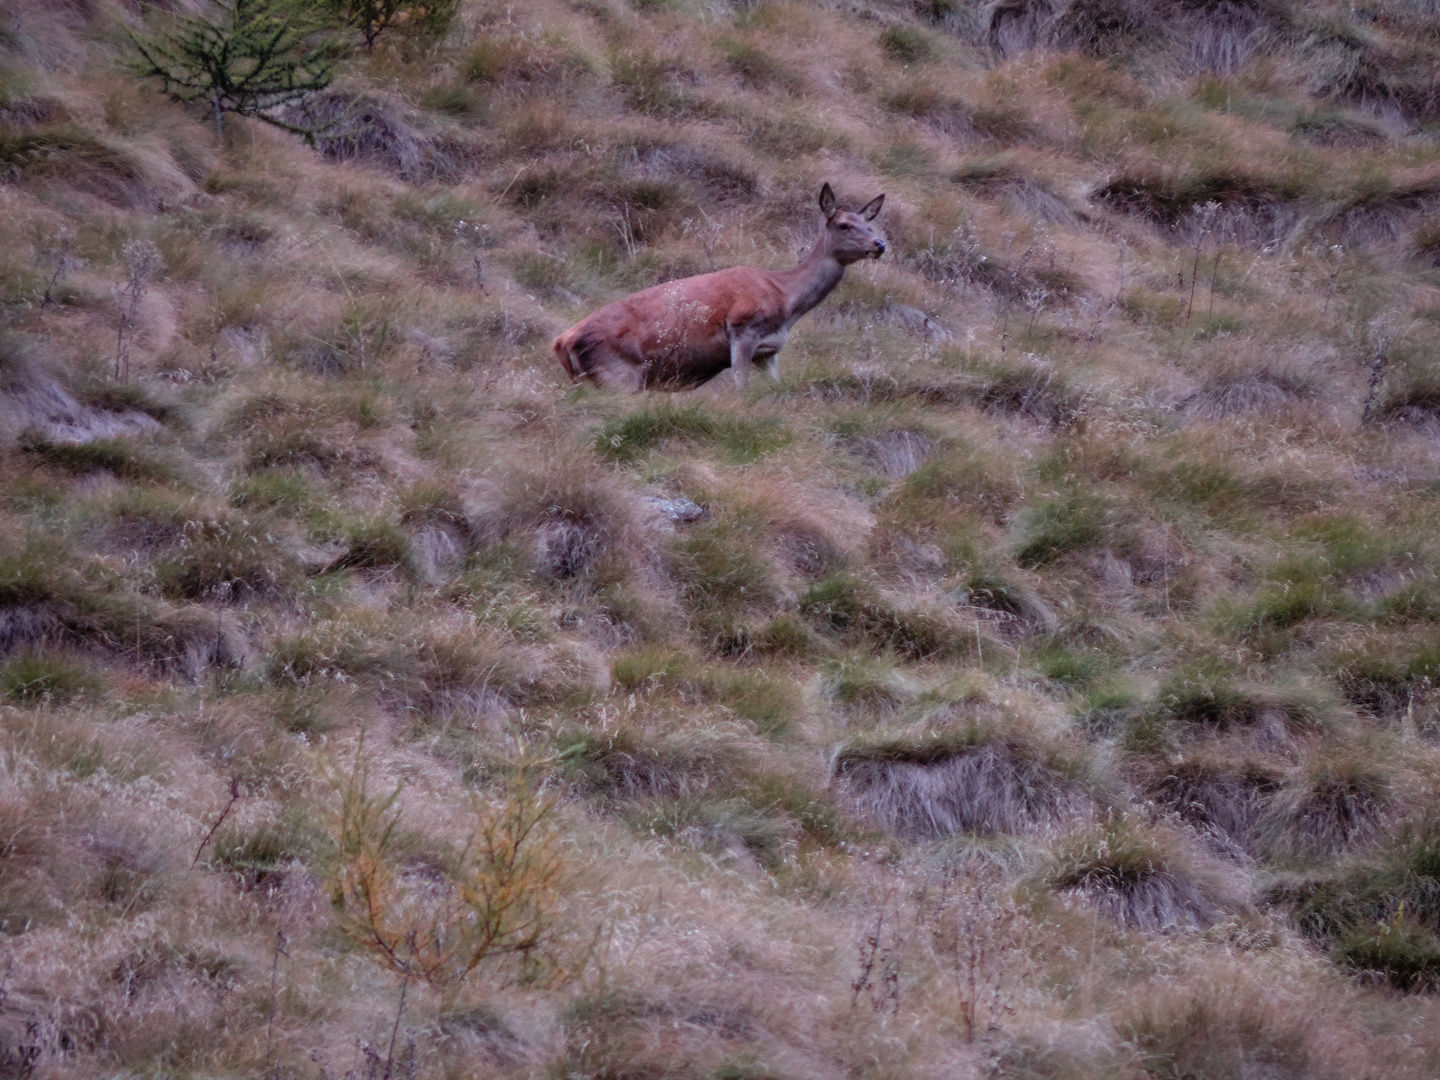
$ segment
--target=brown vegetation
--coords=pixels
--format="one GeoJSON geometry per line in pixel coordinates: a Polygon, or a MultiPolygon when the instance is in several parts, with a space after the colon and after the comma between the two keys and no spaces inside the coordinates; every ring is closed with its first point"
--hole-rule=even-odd
{"type": "Polygon", "coordinates": [[[353,34],[331,86],[283,107],[315,142],[240,115],[216,126],[136,78],[126,42],[207,5],[12,0],[0,31],[0,1076],[557,1077],[705,1080],[854,1077],[1422,1077],[1440,1069],[1440,767],[1440,370],[1438,20],[1426,3],[1261,0],[862,0],[849,4],[612,0],[391,4],[368,48],[353,34]],[[618,296],[712,268],[793,266],[820,229],[814,195],[827,180],[847,207],[884,190],[885,259],[859,264],[789,338],[775,383],[624,397],[570,384],[547,349],[555,333],[618,296]]]}

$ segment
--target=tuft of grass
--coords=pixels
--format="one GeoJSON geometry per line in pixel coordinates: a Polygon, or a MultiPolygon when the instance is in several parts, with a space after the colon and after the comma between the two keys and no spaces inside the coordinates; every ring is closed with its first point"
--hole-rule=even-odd
{"type": "Polygon", "coordinates": [[[1117,1019],[1116,1030],[1133,1056],[1135,1065],[1146,1080],[1173,1080],[1179,1076],[1204,1080],[1248,1076],[1255,1068],[1272,1077],[1341,1080],[1366,1067],[1357,1060],[1339,1060],[1319,1006],[1309,991],[1293,998],[1274,993],[1270,987],[1240,970],[1220,965],[1182,980],[1157,980],[1138,989],[1117,1019]]]}
{"type": "Polygon", "coordinates": [[[1226,666],[1212,659],[1205,659],[1179,668],[1169,675],[1157,690],[1150,715],[1154,722],[1205,731],[1222,733],[1266,723],[1279,724],[1279,732],[1314,730],[1322,726],[1326,719],[1323,703],[1304,691],[1285,691],[1272,687],[1258,687],[1239,681],[1226,666]]]}
{"type": "Polygon", "coordinates": [[[36,546],[0,559],[0,651],[44,649],[54,645],[83,645],[97,649],[117,661],[148,665],[165,672],[193,678],[207,667],[242,667],[249,654],[248,644],[231,617],[191,607],[172,608],[132,592],[99,565],[75,566],[62,547],[47,548],[36,546]]]}
{"type": "Polygon", "coordinates": [[[1055,861],[1045,880],[1056,891],[1077,893],[1092,903],[1099,911],[1121,925],[1148,931],[1209,926],[1233,900],[1220,877],[1185,848],[1178,837],[1116,818],[1097,831],[1079,833],[1062,843],[1055,853],[1055,861]]]}
{"type": "Polygon", "coordinates": [[[641,834],[677,841],[700,851],[726,856],[746,855],[768,866],[778,863],[785,849],[793,839],[793,824],[787,816],[766,808],[757,808],[744,799],[729,798],[715,799],[683,798],[661,802],[628,815],[630,827],[641,834]]]}
{"type": "Polygon", "coordinates": [[[1319,757],[1311,761],[1306,771],[1275,795],[1270,809],[1259,830],[1262,841],[1273,852],[1303,859],[1329,856],[1377,836],[1393,797],[1390,775],[1362,754],[1353,752],[1319,757]]]}
{"type": "Polygon", "coordinates": [[[1440,988],[1440,936],[1413,920],[1405,918],[1403,913],[1381,924],[1356,928],[1343,936],[1332,948],[1331,953],[1336,962],[1360,974],[1381,978],[1397,990],[1404,992],[1426,992],[1440,988]]]}
{"type": "Polygon", "coordinates": [[[1264,243],[1276,239],[1299,216],[1299,203],[1308,193],[1302,181],[1287,176],[1269,176],[1221,167],[1181,174],[1125,175],[1110,180],[1093,195],[1098,203],[1142,218],[1186,238],[1202,226],[1196,209],[1213,202],[1219,206],[1217,218],[1209,227],[1213,234],[1237,242],[1264,243]]]}
{"type": "Polygon", "coordinates": [[[921,63],[935,59],[938,55],[938,49],[929,35],[917,27],[895,24],[884,28],[879,37],[879,44],[887,56],[896,62],[907,65],[921,63]]]}
{"type": "Polygon", "coordinates": [[[304,515],[312,506],[315,496],[305,476],[296,469],[265,469],[239,479],[232,485],[229,498],[232,506],[244,509],[270,509],[294,516],[304,515]]]}
{"type": "Polygon", "coordinates": [[[0,692],[6,699],[25,704],[47,703],[64,704],[79,698],[96,697],[103,686],[95,674],[75,661],[60,654],[34,653],[27,652],[7,659],[0,667],[0,692]]]}
{"type": "Polygon", "coordinates": [[[749,462],[789,444],[792,436],[778,419],[747,420],[715,413],[700,404],[679,408],[663,402],[606,422],[595,435],[594,447],[602,457],[623,464],[636,462],[653,450],[667,443],[716,446],[737,463],[749,462]]]}
{"type": "Polygon", "coordinates": [[[851,656],[828,661],[822,668],[822,688],[827,697],[845,706],[892,708],[912,700],[916,695],[916,687],[889,660],[864,656],[851,656]]]}
{"type": "Polygon", "coordinates": [[[988,566],[977,566],[971,570],[953,594],[957,601],[980,609],[987,614],[987,618],[997,619],[1004,625],[1028,633],[1046,633],[1054,631],[1058,625],[1057,616],[1035,590],[988,566]]]}
{"type": "Polygon", "coordinates": [[[1440,820],[1430,814],[1402,824],[1374,850],[1356,854],[1337,867],[1278,881],[1269,891],[1268,900],[1289,903],[1293,922],[1304,934],[1328,946],[1355,934],[1376,933],[1376,929],[1401,918],[1433,935],[1440,935],[1440,820]]]}
{"type": "Polygon", "coordinates": [[[580,462],[535,470],[516,470],[505,476],[500,512],[476,529],[479,541],[526,538],[533,570],[550,581],[599,585],[615,578],[635,555],[636,529],[632,507],[618,487],[580,462]]]}
{"type": "Polygon", "coordinates": [[[1183,758],[1166,764],[1164,773],[1149,786],[1150,796],[1219,847],[1225,854],[1242,856],[1255,849],[1262,818],[1280,786],[1279,777],[1272,771],[1253,761],[1233,762],[1200,758],[1183,758]]]}
{"type": "Polygon", "coordinates": [[[756,612],[772,606],[778,597],[770,565],[756,552],[757,529],[749,522],[722,512],[684,534],[667,553],[671,572],[680,588],[680,595],[702,637],[710,647],[724,653],[747,652],[753,645],[748,619],[756,612]]]}
{"type": "Polygon", "coordinates": [[[273,882],[297,864],[303,865],[313,864],[326,847],[329,838],[302,814],[293,812],[248,828],[221,828],[213,839],[208,854],[208,864],[214,869],[234,874],[243,887],[253,889],[273,882]]]}
{"type": "Polygon", "coordinates": [[[264,522],[226,517],[187,523],[178,551],[156,564],[155,573],[162,592],[169,597],[190,600],[245,601],[253,598],[285,595],[297,588],[300,580],[300,568],[286,547],[266,530],[264,522]]]}
{"type": "Polygon", "coordinates": [[[386,570],[407,566],[409,558],[409,539],[397,525],[383,518],[363,518],[340,522],[338,528],[327,528],[323,531],[344,545],[344,551],[332,563],[329,570],[352,569],[386,570]]]}
{"type": "Polygon", "coordinates": [[[1084,763],[1021,733],[975,726],[913,736],[867,736],[843,745],[832,754],[832,783],[851,807],[904,837],[935,838],[956,834],[1035,833],[1084,817],[1092,806],[1084,763]]]}
{"type": "Polygon", "coordinates": [[[799,599],[800,613],[820,630],[830,633],[851,644],[866,643],[873,647],[913,660],[951,656],[967,652],[973,644],[973,635],[966,635],[939,611],[920,608],[905,609],[889,602],[877,591],[849,573],[839,572],[828,576],[813,584],[799,599]]]}
{"type": "Polygon", "coordinates": [[[1017,563],[1028,568],[1042,567],[1052,563],[1069,553],[1082,551],[1104,544],[1112,537],[1113,527],[1110,509],[1099,496],[1081,491],[1071,491],[1060,497],[1045,500],[1027,507],[1019,524],[1014,556],[1017,563]]]}
{"type": "Polygon", "coordinates": [[[719,48],[731,70],[752,88],[759,90],[777,88],[790,93],[802,93],[806,82],[793,66],[780,60],[752,41],[744,40],[725,40],[720,43],[719,48]]]}
{"type": "Polygon", "coordinates": [[[58,442],[31,433],[21,437],[20,448],[40,462],[78,475],[105,472],[124,479],[143,481],[172,481],[178,479],[176,471],[171,465],[156,458],[132,440],[116,438],[103,438],[84,443],[58,442]]]}

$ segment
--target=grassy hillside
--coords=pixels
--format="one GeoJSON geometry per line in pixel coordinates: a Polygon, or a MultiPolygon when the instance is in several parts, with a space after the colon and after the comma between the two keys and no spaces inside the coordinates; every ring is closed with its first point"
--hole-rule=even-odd
{"type": "Polygon", "coordinates": [[[1424,0],[1300,4],[1279,0],[526,0],[466,0],[441,41],[400,26],[342,62],[336,83],[285,115],[326,125],[314,145],[261,122],[177,106],[132,72],[128,31],[156,33],[190,0],[4,0],[0,29],[0,1076],[676,1078],[1407,1078],[1440,1074],[1440,8],[1424,0]],[[781,381],[629,396],[570,386],[548,348],[553,335],[600,304],[650,283],[733,264],[788,267],[817,235],[823,181],[853,208],[883,191],[891,256],[855,267],[780,355],[781,381]]]}

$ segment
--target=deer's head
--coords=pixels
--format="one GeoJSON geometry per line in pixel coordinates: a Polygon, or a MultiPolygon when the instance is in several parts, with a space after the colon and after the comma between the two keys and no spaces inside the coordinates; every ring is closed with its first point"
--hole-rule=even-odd
{"type": "Polygon", "coordinates": [[[835,195],[827,182],[820,193],[819,205],[826,218],[826,243],[829,251],[843,266],[868,258],[879,259],[886,251],[887,245],[880,230],[872,224],[882,208],[885,197],[882,193],[856,212],[843,211],[837,207],[835,195]]]}

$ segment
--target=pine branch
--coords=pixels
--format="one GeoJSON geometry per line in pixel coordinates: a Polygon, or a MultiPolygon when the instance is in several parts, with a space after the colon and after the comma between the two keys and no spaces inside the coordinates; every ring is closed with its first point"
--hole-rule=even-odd
{"type": "Polygon", "coordinates": [[[223,138],[223,113],[246,115],[311,139],[315,131],[274,116],[272,111],[329,86],[335,67],[347,50],[332,28],[316,19],[311,9],[293,0],[221,0],[214,19],[175,15],[170,32],[152,38],[131,32],[130,38],[138,58],[131,66],[143,77],[158,79],[161,92],[183,104],[207,103],[214,112],[218,137],[223,138]]]}

